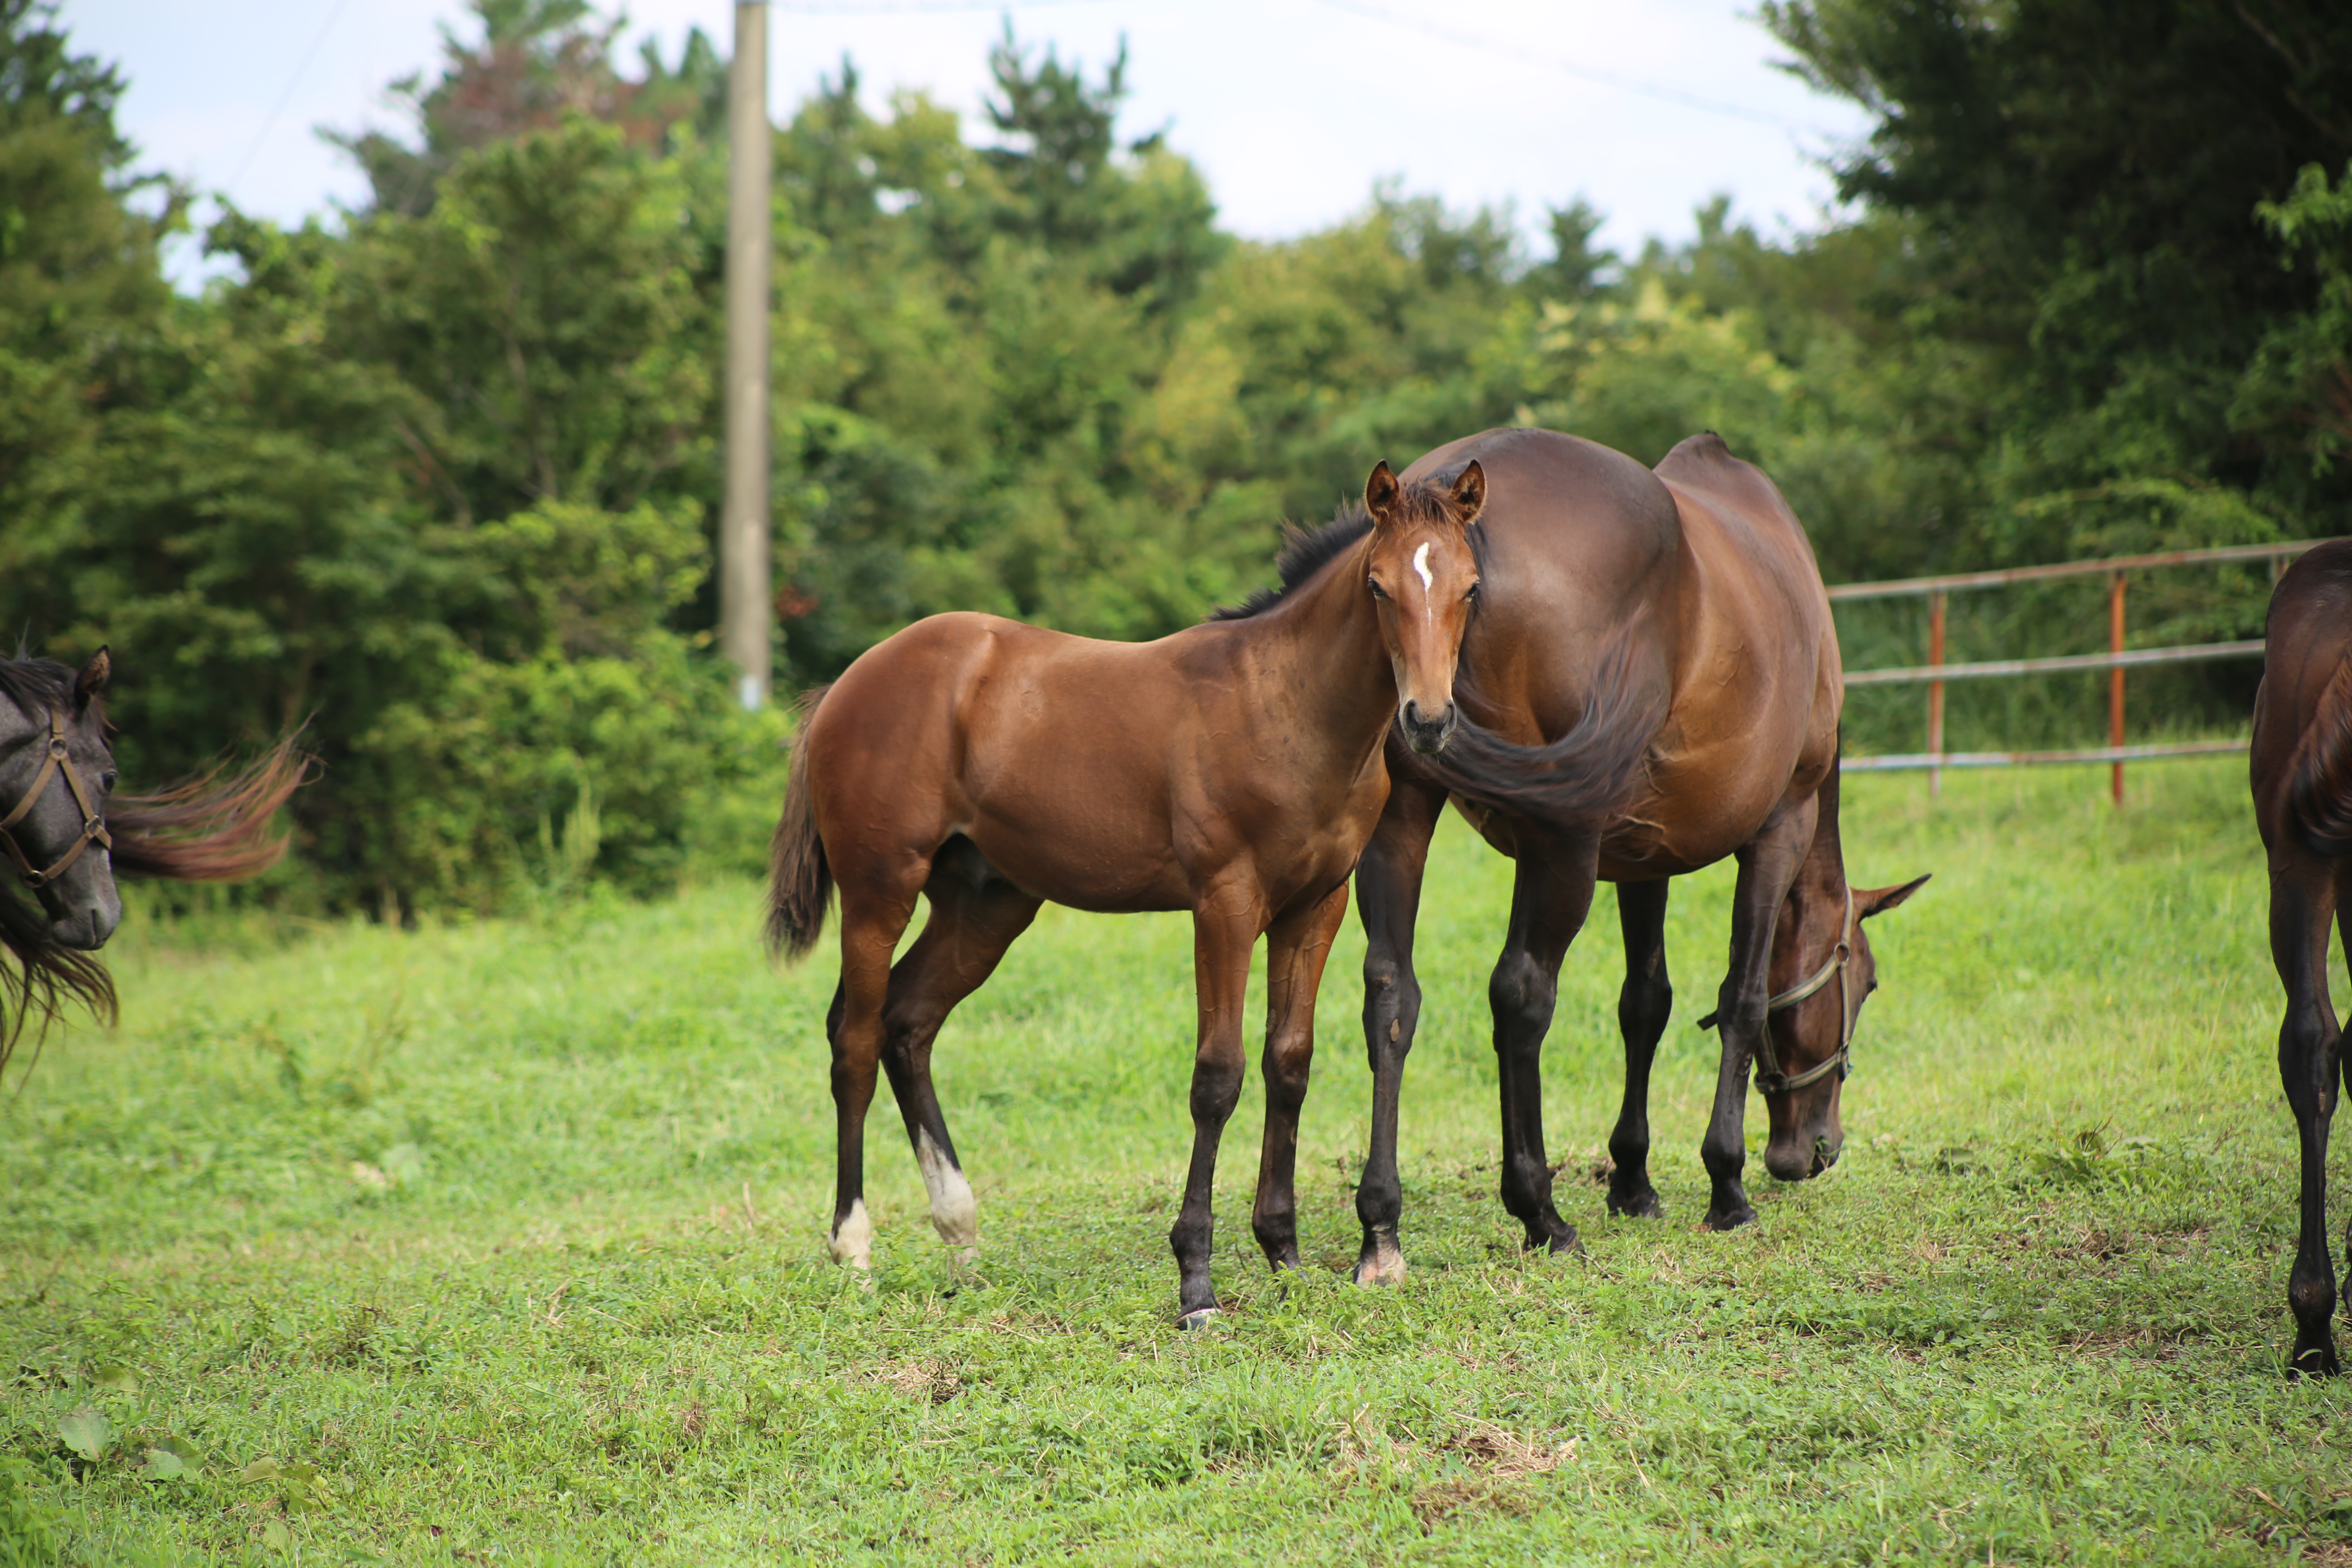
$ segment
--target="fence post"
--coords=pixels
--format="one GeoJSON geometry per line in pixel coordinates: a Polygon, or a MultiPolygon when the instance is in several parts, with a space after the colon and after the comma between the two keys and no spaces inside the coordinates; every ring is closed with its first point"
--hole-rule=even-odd
{"type": "MultiPolygon", "coordinates": [[[[2124,573],[2116,571],[2110,577],[2109,607],[2110,653],[2122,654],[2125,645],[2126,613],[2125,606],[2126,581],[2124,573]]],[[[2125,743],[2125,669],[2118,665],[2110,671],[2110,746],[2119,750],[2125,743]]],[[[2111,793],[2114,805],[2120,810],[2124,801],[2125,766],[2119,757],[2112,763],[2111,793]]]]}
{"type": "MultiPolygon", "coordinates": [[[[1928,689],[1927,749],[1931,758],[1928,772],[1931,799],[1940,797],[1941,771],[1938,761],[1944,750],[1944,682],[1931,679],[1928,689]]],[[[1946,599],[1944,592],[1937,589],[1928,594],[1929,626],[1927,664],[1938,668],[1945,662],[1946,625],[1946,599]]]]}

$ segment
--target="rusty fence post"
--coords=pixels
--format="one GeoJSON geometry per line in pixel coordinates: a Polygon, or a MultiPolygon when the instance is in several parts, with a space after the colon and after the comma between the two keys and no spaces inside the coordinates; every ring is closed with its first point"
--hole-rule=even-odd
{"type": "MultiPolygon", "coordinates": [[[[1946,639],[1946,595],[1938,589],[1927,595],[1929,616],[1927,665],[1938,668],[1945,663],[1946,639]]],[[[1931,759],[1939,759],[1944,750],[1944,683],[1938,679],[1928,684],[1927,722],[1927,748],[1931,759]]],[[[1931,799],[1940,796],[1941,769],[1937,760],[1929,761],[1928,778],[1931,799]]]]}
{"type": "MultiPolygon", "coordinates": [[[[2119,571],[2111,574],[2109,595],[2109,652],[2119,655],[2124,651],[2126,625],[2126,575],[2119,571]]],[[[2125,669],[2119,665],[2110,670],[2110,746],[2119,750],[2126,742],[2125,669]]],[[[2120,810],[2125,799],[2125,765],[2119,758],[2112,763],[2111,795],[2115,806],[2120,810]]]]}

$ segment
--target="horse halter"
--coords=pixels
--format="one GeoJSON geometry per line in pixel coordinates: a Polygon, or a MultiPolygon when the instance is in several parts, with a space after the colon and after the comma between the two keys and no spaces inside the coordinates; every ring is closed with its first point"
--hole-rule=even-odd
{"type": "Polygon", "coordinates": [[[102,816],[95,810],[79,774],[69,756],[61,713],[53,708],[48,710],[49,733],[46,758],[23,799],[0,822],[0,839],[22,880],[36,889],[49,884],[72,866],[93,841],[110,849],[111,840],[102,816]],[[84,818],[81,833],[61,858],[46,868],[36,868],[13,832],[43,796],[53,773],[61,773],[84,818]]]}
{"type": "MultiPolygon", "coordinates": [[[[1855,1021],[1853,1002],[1843,973],[1851,961],[1856,921],[1853,890],[1850,885],[1845,889],[1845,908],[1838,941],[1830,958],[1809,979],[1768,999],[1766,1014],[1786,1011],[1816,994],[1833,979],[1837,979],[1841,1009],[1839,1044],[1835,1053],[1815,1066],[1793,1076],[1783,1073],[1768,1027],[1759,1037],[1760,1069],[1754,1079],[1759,1092],[1769,1095],[1787,1093],[1809,1085],[1834,1072],[1841,1080],[1850,1075],[1851,1038],[1855,1021]]],[[[1698,1020],[1701,1030],[1713,1026],[1720,1016],[1719,1011],[1698,1020]]]]}

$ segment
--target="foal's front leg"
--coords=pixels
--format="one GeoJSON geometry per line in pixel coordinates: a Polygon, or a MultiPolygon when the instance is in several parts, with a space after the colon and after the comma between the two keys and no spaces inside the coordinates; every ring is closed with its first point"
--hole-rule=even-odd
{"type": "Polygon", "coordinates": [[[1198,1025],[1195,1070],[1190,1098],[1196,1132],[1181,1208],[1169,1237],[1180,1269],[1180,1327],[1199,1328],[1220,1310],[1212,1284],[1213,1174],[1221,1133],[1237,1101],[1244,1066],[1242,1026],[1250,955],[1262,926],[1255,910],[1238,908],[1244,900],[1211,897],[1195,913],[1195,955],[1198,1025]]]}
{"type": "Polygon", "coordinates": [[[1313,1047],[1314,1016],[1321,975],[1335,935],[1345,916],[1349,888],[1344,880],[1317,903],[1277,921],[1268,932],[1267,1037],[1262,1070],[1266,1092],[1265,1124],[1253,1219],[1253,1232],[1274,1268],[1297,1268],[1295,1170],[1299,1114],[1307,1087],[1313,1047]]]}

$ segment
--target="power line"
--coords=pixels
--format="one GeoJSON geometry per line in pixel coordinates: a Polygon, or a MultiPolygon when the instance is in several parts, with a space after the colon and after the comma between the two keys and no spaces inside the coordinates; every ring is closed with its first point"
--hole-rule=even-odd
{"type": "Polygon", "coordinates": [[[340,16],[349,4],[349,0],[338,0],[329,13],[244,157],[224,188],[226,193],[232,195],[273,130],[340,16]]]}
{"type": "Polygon", "coordinates": [[[1632,79],[1557,57],[1547,56],[1430,23],[1356,0],[1316,0],[1319,4],[1361,19],[1372,20],[1463,47],[1663,102],[1769,126],[1794,133],[1827,134],[1816,127],[1804,126],[1770,113],[1632,79]]]}

